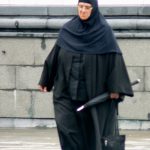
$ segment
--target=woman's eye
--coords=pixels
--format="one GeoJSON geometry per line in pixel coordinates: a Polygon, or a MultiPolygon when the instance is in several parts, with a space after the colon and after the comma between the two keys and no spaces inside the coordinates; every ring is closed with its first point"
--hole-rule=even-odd
{"type": "Polygon", "coordinates": [[[83,6],[79,6],[79,8],[83,8],[83,6]]]}

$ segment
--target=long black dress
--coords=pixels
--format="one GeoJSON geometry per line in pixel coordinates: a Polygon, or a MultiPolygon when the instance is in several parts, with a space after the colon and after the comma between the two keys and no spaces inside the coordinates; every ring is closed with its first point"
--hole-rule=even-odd
{"type": "Polygon", "coordinates": [[[105,92],[115,92],[119,93],[123,95],[133,96],[133,92],[131,88],[130,82],[124,61],[122,55],[117,53],[110,53],[93,55],[72,53],[62,49],[56,44],[45,61],[43,72],[39,84],[48,87],[49,92],[54,85],[53,93],[55,117],[61,146],[62,150],[102,150],[100,138],[105,135],[113,135],[115,130],[116,106],[118,100],[114,100],[108,99],[107,101],[97,105],[93,108],[87,109],[81,112],[76,112],[76,109],[81,105],[88,101],[92,98],[105,92]]]}

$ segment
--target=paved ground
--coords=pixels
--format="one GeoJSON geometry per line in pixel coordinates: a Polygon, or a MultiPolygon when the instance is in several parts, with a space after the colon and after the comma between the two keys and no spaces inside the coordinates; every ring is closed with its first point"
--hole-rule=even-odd
{"type": "Polygon", "coordinates": [[[150,131],[122,131],[122,133],[127,135],[126,146],[126,150],[150,150],[150,131]]]}
{"type": "MultiPolygon", "coordinates": [[[[59,142],[56,130],[55,128],[44,129],[42,128],[19,128],[15,129],[11,128],[0,128],[0,150],[60,150],[59,142]]],[[[150,131],[122,131],[123,134],[124,132],[127,136],[126,146],[126,150],[150,150],[150,131]]]]}

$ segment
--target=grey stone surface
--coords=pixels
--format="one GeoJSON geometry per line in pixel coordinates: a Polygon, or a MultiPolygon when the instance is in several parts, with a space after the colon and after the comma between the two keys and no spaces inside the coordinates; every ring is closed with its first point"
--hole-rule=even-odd
{"type": "Polygon", "coordinates": [[[113,29],[118,29],[116,30],[123,29],[136,29],[137,25],[137,21],[139,20],[135,19],[107,19],[107,20],[109,24],[113,29]]]}
{"type": "Polygon", "coordinates": [[[150,91],[150,67],[145,67],[145,76],[144,80],[145,84],[145,89],[146,91],[150,91]]]}
{"type": "Polygon", "coordinates": [[[132,82],[137,79],[140,79],[141,80],[140,83],[134,86],[133,85],[133,90],[136,91],[144,91],[145,82],[144,81],[144,68],[142,67],[127,67],[128,72],[130,79],[131,83],[132,82]]]}
{"type": "Polygon", "coordinates": [[[2,57],[3,60],[0,59],[1,64],[26,65],[42,65],[45,59],[51,50],[56,40],[56,39],[43,38],[39,38],[33,39],[35,38],[30,39],[26,38],[15,38],[7,39],[6,41],[10,43],[12,43],[13,44],[9,46],[12,47],[14,47],[11,51],[9,47],[8,48],[8,53],[7,50],[3,48],[6,43],[4,42],[5,38],[4,39],[1,43],[2,43],[1,48],[2,51],[1,52],[0,58],[2,57]],[[4,49],[6,52],[5,56],[2,52],[4,49]],[[20,46],[17,44],[15,43],[21,43],[20,46]],[[16,50],[15,48],[17,46],[16,50]],[[6,62],[6,63],[4,62],[5,60],[6,62]]]}
{"type": "Polygon", "coordinates": [[[46,58],[50,52],[53,47],[56,40],[57,39],[45,39],[43,42],[42,40],[40,41],[43,46],[43,48],[41,48],[42,46],[36,49],[35,52],[35,65],[43,65],[44,62],[46,58]]]}
{"type": "Polygon", "coordinates": [[[53,102],[52,98],[52,94],[51,92],[49,93],[50,92],[46,93],[38,92],[33,92],[33,116],[35,118],[54,118],[53,102]]]}
{"type": "Polygon", "coordinates": [[[3,6],[1,7],[0,8],[0,15],[7,15],[5,16],[9,15],[12,16],[12,15],[16,16],[21,15],[32,15],[30,16],[35,15],[35,16],[38,15],[47,15],[47,7],[30,7],[32,6],[28,7],[16,6],[17,7],[13,6],[9,7],[10,6],[3,6]]]}
{"type": "Polygon", "coordinates": [[[143,121],[141,125],[141,129],[144,130],[150,130],[150,120],[148,121],[143,121]]]}
{"type": "MultiPolygon", "coordinates": [[[[53,29],[60,29],[64,24],[70,20],[72,19],[70,18],[58,18],[48,19],[48,20],[32,18],[33,19],[28,18],[30,19],[18,19],[19,24],[20,24],[19,28],[45,28],[45,27],[53,29]],[[37,24],[38,22],[38,26],[37,24]]],[[[146,30],[150,29],[150,19],[146,18],[147,19],[139,19],[135,18],[129,19],[130,18],[124,19],[118,19],[112,18],[114,19],[107,18],[106,19],[112,28],[118,30],[126,30],[128,29],[133,30],[131,29],[135,30],[137,29],[146,30]]]]}
{"type": "MultiPolygon", "coordinates": [[[[37,119],[33,119],[29,118],[31,119],[15,118],[0,118],[0,128],[12,127],[15,128],[30,128],[34,127],[33,128],[37,127],[50,128],[57,127],[56,124],[55,119],[44,119],[46,118],[42,119],[41,118],[37,119]]],[[[119,120],[119,128],[122,130],[150,130],[150,121],[134,120],[119,120]]]]}
{"type": "Polygon", "coordinates": [[[5,128],[10,127],[14,127],[14,118],[0,118],[0,128],[2,128],[7,127],[5,128]]]}
{"type": "Polygon", "coordinates": [[[20,31],[10,31],[6,32],[4,31],[0,32],[0,37],[7,38],[5,37],[10,38],[45,38],[43,37],[48,38],[54,38],[58,37],[58,33],[56,32],[42,32],[44,31],[38,32],[33,32],[33,30],[31,31],[26,32],[20,31]]]}
{"type": "Polygon", "coordinates": [[[104,7],[100,8],[100,12],[101,11],[103,15],[112,16],[116,16],[114,15],[118,16],[119,14],[119,16],[124,15],[138,15],[138,12],[139,8],[135,6],[136,7],[117,7],[113,6],[115,7],[104,7]]]}
{"type": "Polygon", "coordinates": [[[140,120],[119,120],[119,128],[123,130],[125,129],[126,130],[150,130],[150,121],[140,120]]]}
{"type": "Polygon", "coordinates": [[[149,45],[150,40],[148,39],[120,39],[118,40],[121,50],[122,48],[124,58],[125,58],[126,65],[129,66],[150,66],[150,60],[149,62],[150,54],[150,43],[149,45]]]}
{"type": "Polygon", "coordinates": [[[23,29],[21,28],[27,29],[31,28],[31,29],[35,28],[39,29],[40,28],[44,29],[42,28],[46,28],[46,25],[47,19],[45,19],[34,17],[23,18],[17,17],[9,18],[11,17],[5,17],[4,19],[4,17],[0,19],[1,21],[0,28],[12,28],[21,29],[19,28],[23,29]]]}
{"type": "Polygon", "coordinates": [[[4,91],[0,90],[0,117],[15,117],[14,112],[15,114],[15,106],[14,108],[15,104],[14,95],[13,91],[4,91]]]}
{"type": "Polygon", "coordinates": [[[15,87],[15,67],[11,66],[0,66],[0,89],[14,89],[15,87]]]}
{"type": "Polygon", "coordinates": [[[143,29],[148,30],[150,29],[150,21],[147,17],[146,19],[138,19],[136,24],[136,28],[138,29],[142,29],[141,30],[143,29]]]}
{"type": "MultiPolygon", "coordinates": [[[[15,6],[10,6],[12,7],[6,6],[1,6],[0,9],[0,15],[20,15],[24,15],[33,16],[31,15],[40,16],[48,16],[46,15],[55,16],[73,15],[77,14],[77,10],[76,6],[70,6],[72,7],[64,6],[53,6],[37,7],[27,6],[29,7],[25,7],[19,6],[21,7],[15,6]]],[[[106,6],[101,7],[101,5],[99,8],[102,13],[102,14],[110,16],[116,15],[150,15],[149,6],[142,7],[132,6],[117,7],[117,6],[112,7],[106,6]]]]}
{"type": "Polygon", "coordinates": [[[147,30],[150,29],[150,19],[146,18],[147,19],[136,19],[138,18],[134,19],[133,18],[131,19],[107,19],[108,22],[112,28],[117,30],[121,29],[124,30],[122,29],[127,30],[127,29],[134,30],[139,29],[143,30],[147,30]]]}
{"type": "Polygon", "coordinates": [[[28,66],[24,67],[19,66],[17,67],[16,68],[16,88],[19,89],[38,89],[38,82],[39,82],[42,70],[42,68],[40,67],[32,67],[28,66]]]}
{"type": "Polygon", "coordinates": [[[77,8],[72,6],[71,7],[63,6],[55,6],[51,7],[48,7],[48,15],[53,16],[65,16],[70,15],[68,16],[72,15],[76,15],[77,13],[77,8]]]}
{"type": "MultiPolygon", "coordinates": [[[[128,6],[130,7],[126,6],[122,7],[115,6],[111,7],[107,6],[103,6],[101,7],[100,5],[99,9],[103,15],[108,16],[131,16],[146,15],[150,15],[149,6],[142,7],[132,6],[128,6]]],[[[54,16],[56,15],[60,16],[64,15],[62,16],[69,15],[75,15],[77,14],[77,10],[76,7],[65,7],[67,6],[61,7],[57,7],[57,6],[55,7],[48,7],[48,15],[54,16]]]]}
{"type": "Polygon", "coordinates": [[[130,40],[135,39],[150,39],[150,34],[149,30],[148,30],[144,32],[141,30],[139,30],[139,32],[134,31],[128,32],[129,31],[119,32],[116,31],[114,32],[116,37],[119,39],[132,39],[130,40]]]}
{"type": "MultiPolygon", "coordinates": [[[[149,62],[150,54],[150,50],[149,52],[150,46],[149,44],[150,40],[148,39],[119,39],[117,40],[123,52],[123,57],[124,55],[125,61],[127,66],[135,66],[137,67],[142,66],[140,67],[146,66],[150,66],[150,60],[149,62]]],[[[44,60],[46,56],[49,52],[53,46],[55,41],[55,39],[52,39],[52,42],[51,39],[47,39],[45,43],[46,43],[46,46],[48,46],[48,50],[47,52],[47,48],[44,50],[37,48],[39,49],[35,51],[35,64],[43,64],[44,60]]],[[[136,69],[136,70],[140,70],[141,69],[136,69]]],[[[141,72],[143,70],[139,71],[141,72]]]]}
{"type": "Polygon", "coordinates": [[[119,128],[122,129],[134,130],[132,129],[136,130],[140,130],[141,128],[141,122],[137,120],[133,121],[125,120],[120,120],[119,123],[119,128]]]}
{"type": "Polygon", "coordinates": [[[149,16],[150,14],[150,7],[148,6],[146,7],[140,7],[138,10],[138,14],[141,15],[145,15],[149,16]]]}
{"type": "Polygon", "coordinates": [[[9,127],[18,128],[30,128],[41,127],[46,128],[44,127],[51,128],[56,127],[56,123],[54,119],[39,119],[27,118],[29,119],[25,118],[0,118],[0,128],[5,128],[9,127]]]}
{"type": "MultiPolygon", "coordinates": [[[[57,128],[1,128],[0,131],[0,150],[45,150],[61,150],[58,135],[57,128]]],[[[128,130],[121,130],[121,134],[125,134],[126,136],[125,146],[125,150],[149,150],[150,148],[150,131],[146,131],[128,130]]]]}
{"type": "Polygon", "coordinates": [[[26,39],[20,38],[4,38],[0,39],[0,64],[11,65],[33,65],[34,63],[34,49],[36,49],[36,42],[37,40],[26,39]],[[2,52],[5,51],[5,53],[2,52]]]}
{"type": "Polygon", "coordinates": [[[55,29],[59,29],[66,23],[72,19],[70,18],[62,18],[64,19],[59,18],[56,18],[52,19],[48,19],[47,22],[47,28],[55,29]]]}
{"type": "MultiPolygon", "coordinates": [[[[18,118],[13,120],[13,124],[14,126],[13,127],[27,128],[27,127],[31,128],[31,127],[35,128],[36,127],[41,127],[46,128],[44,127],[51,128],[56,127],[56,123],[54,119],[20,119],[18,118]]],[[[12,127],[11,125],[10,127],[12,127]]],[[[5,123],[5,120],[4,121],[5,123]]]]}
{"type": "MultiPolygon", "coordinates": [[[[0,18],[1,24],[0,23],[0,28],[2,28],[9,29],[9,28],[18,30],[21,29],[48,29],[55,29],[59,30],[65,23],[72,19],[72,17],[60,18],[61,17],[53,18],[45,18],[35,17],[31,16],[33,17],[23,18],[17,17],[9,18],[11,17],[6,17],[0,18]]],[[[117,18],[106,18],[107,21],[113,29],[118,30],[128,30],[126,29],[134,30],[138,29],[142,30],[146,30],[150,29],[150,19],[146,18],[147,19],[141,18],[142,19],[132,18],[121,18],[123,19],[117,18]]]]}
{"type": "Polygon", "coordinates": [[[17,117],[24,118],[28,118],[32,117],[32,109],[31,96],[31,92],[25,91],[16,91],[15,105],[14,108],[15,106],[15,111],[14,116],[17,117]]]}
{"type": "Polygon", "coordinates": [[[119,108],[119,114],[121,118],[128,119],[137,119],[141,120],[143,119],[148,120],[148,113],[150,113],[150,104],[149,106],[150,100],[150,93],[148,92],[135,92],[133,98],[127,97],[125,98],[124,102],[120,103],[119,108]]]}
{"type": "MultiPolygon", "coordinates": [[[[3,120],[3,123],[0,123],[0,126],[6,126],[31,127],[42,126],[49,127],[50,122],[44,118],[54,118],[52,99],[51,93],[45,93],[37,92],[38,84],[42,69],[41,65],[43,65],[45,59],[55,43],[58,32],[51,30],[29,30],[25,31],[19,30],[11,30],[13,32],[9,32],[11,27],[16,28],[15,23],[17,17],[21,20],[18,27],[23,28],[40,28],[42,29],[46,27],[51,29],[52,27],[59,28],[63,22],[56,20],[51,20],[57,16],[57,18],[68,19],[72,17],[72,15],[76,14],[76,8],[67,8],[45,7],[41,8],[23,7],[0,7],[0,12],[1,18],[8,18],[13,22],[11,23],[6,21],[5,23],[1,20],[1,26],[6,26],[9,31],[1,30],[0,35],[2,37],[0,40],[0,89],[5,89],[5,91],[0,90],[0,117],[12,117],[13,119],[3,120]],[[22,117],[28,119],[14,119],[16,117],[22,117]],[[17,89],[16,92],[12,90],[16,85],[17,89]],[[30,118],[42,118],[35,120],[30,118]],[[8,37],[19,37],[17,38],[6,38],[8,37]],[[7,89],[11,89],[11,91],[7,91],[7,89]],[[27,90],[25,91],[17,91],[19,90],[27,90]],[[15,67],[16,71],[16,77],[15,74],[15,67]],[[39,20],[40,24],[37,24],[39,20]],[[15,83],[15,78],[17,79],[15,83]],[[25,37],[27,38],[20,38],[25,37]]],[[[149,7],[100,7],[101,12],[108,18],[108,22],[111,21],[110,23],[115,30],[115,35],[118,37],[118,41],[123,53],[130,77],[132,82],[137,78],[141,78],[141,83],[134,87],[135,94],[135,98],[126,98],[124,102],[120,106],[120,117],[126,119],[130,119],[134,122],[125,122],[121,121],[122,128],[137,129],[149,129],[149,121],[142,122],[140,120],[148,120],[148,113],[150,113],[149,96],[150,98],[150,75],[150,60],[150,31],[145,29],[149,29],[150,25],[148,21],[148,15],[150,15],[149,7]],[[146,20],[137,19],[130,22],[122,19],[127,19],[136,18],[138,16],[146,20]],[[133,30],[123,30],[125,29],[135,29],[133,30]],[[119,22],[115,22],[117,18],[119,22]],[[142,29],[140,30],[134,30],[136,29],[142,29]],[[139,119],[136,122],[135,119],[139,119]],[[145,39],[138,39],[143,38],[145,39]]]]}
{"type": "MultiPolygon", "coordinates": [[[[57,38],[58,36],[58,32],[42,32],[44,31],[38,32],[31,30],[27,32],[18,31],[14,30],[16,31],[11,31],[5,32],[7,31],[1,31],[0,33],[0,37],[4,38],[8,37],[6,38],[57,38]]],[[[133,32],[125,31],[122,32],[114,30],[114,35],[115,33],[116,38],[121,39],[132,39],[130,40],[135,39],[150,39],[150,31],[148,30],[144,32],[141,30],[138,31],[140,32],[132,31],[133,32]]]]}

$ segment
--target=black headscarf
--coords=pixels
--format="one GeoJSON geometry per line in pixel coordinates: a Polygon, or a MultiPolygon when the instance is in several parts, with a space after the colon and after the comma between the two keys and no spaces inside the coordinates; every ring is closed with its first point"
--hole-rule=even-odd
{"type": "Polygon", "coordinates": [[[113,52],[117,53],[121,53],[121,51],[118,45],[115,37],[111,28],[106,21],[102,14],[99,12],[97,0],[79,0],[79,2],[91,3],[92,7],[93,7],[91,15],[87,20],[81,20],[79,16],[76,16],[71,20],[64,25],[60,31],[59,38],[58,36],[57,44],[62,48],[68,51],[77,52],[75,53],[92,54],[101,54],[113,52]]]}

